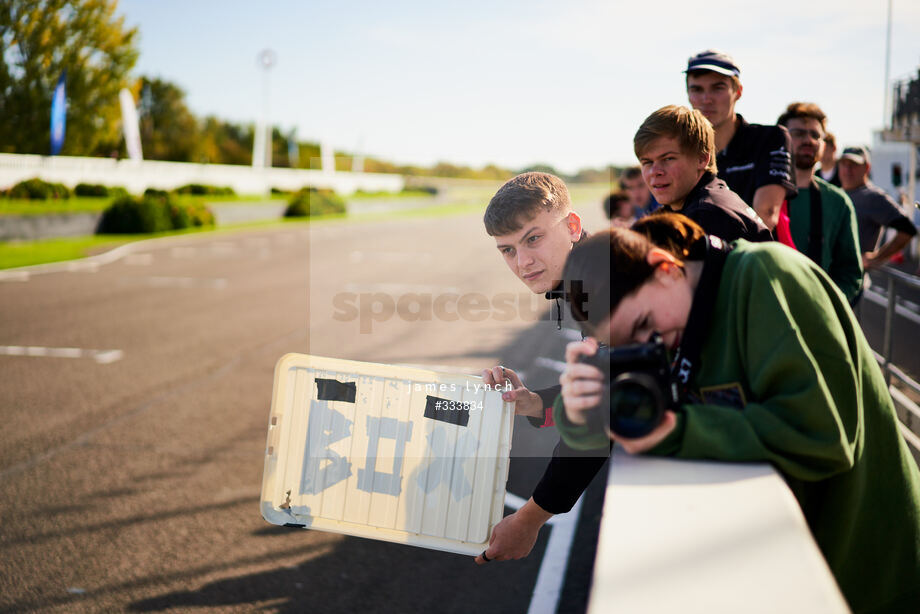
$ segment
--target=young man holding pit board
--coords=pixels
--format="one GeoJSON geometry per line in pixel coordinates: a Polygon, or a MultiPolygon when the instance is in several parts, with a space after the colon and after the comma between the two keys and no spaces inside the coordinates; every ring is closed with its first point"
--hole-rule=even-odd
{"type": "MultiPolygon", "coordinates": [[[[497,248],[509,269],[534,293],[544,293],[548,300],[562,301],[564,297],[560,281],[565,262],[574,245],[585,237],[580,217],[573,211],[567,188],[561,179],[548,173],[531,172],[516,176],[503,185],[490,201],[484,216],[486,231],[495,239],[497,248]]],[[[520,559],[529,554],[544,523],[555,514],[568,512],[606,460],[610,447],[588,452],[575,451],[560,442],[531,498],[516,512],[506,517],[493,529],[489,548],[475,559],[478,564],[499,560],[520,559]]],[[[503,400],[516,403],[515,414],[527,416],[534,426],[552,426],[552,405],[560,390],[559,386],[537,391],[528,390],[514,370],[502,366],[483,371],[484,383],[495,386],[510,381],[514,389],[503,394],[503,400]]],[[[561,315],[562,304],[554,306],[561,315]]]]}

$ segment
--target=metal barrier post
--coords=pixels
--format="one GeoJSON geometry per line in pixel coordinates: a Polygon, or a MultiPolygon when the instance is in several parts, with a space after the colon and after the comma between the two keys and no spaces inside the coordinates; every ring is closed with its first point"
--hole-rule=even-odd
{"type": "Polygon", "coordinates": [[[887,287],[888,303],[886,306],[883,343],[883,357],[884,361],[883,368],[886,383],[886,387],[891,385],[891,375],[889,367],[891,361],[892,351],[892,332],[896,303],[894,276],[889,274],[887,277],[887,287]]]}

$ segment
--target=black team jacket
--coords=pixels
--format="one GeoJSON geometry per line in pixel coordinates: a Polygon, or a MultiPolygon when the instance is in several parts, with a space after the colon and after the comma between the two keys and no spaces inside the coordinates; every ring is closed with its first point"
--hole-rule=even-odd
{"type": "Polygon", "coordinates": [[[681,213],[700,225],[707,234],[714,235],[727,242],[742,239],[752,242],[759,242],[773,240],[772,234],[752,208],[748,205],[735,193],[731,191],[723,181],[707,170],[685,198],[683,206],[679,211],[664,205],[659,211],[669,211],[681,213]]]}

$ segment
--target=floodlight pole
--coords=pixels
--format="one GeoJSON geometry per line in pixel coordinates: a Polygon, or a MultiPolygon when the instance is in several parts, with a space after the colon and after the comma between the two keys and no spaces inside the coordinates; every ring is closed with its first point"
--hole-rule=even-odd
{"type": "Polygon", "coordinates": [[[890,75],[891,41],[892,27],[892,0],[888,0],[887,22],[886,51],[884,83],[883,114],[882,130],[886,129],[891,124],[890,105],[891,107],[890,96],[890,88],[891,90],[890,75]]]}
{"type": "Polygon", "coordinates": [[[269,117],[270,88],[269,73],[276,62],[276,53],[270,49],[263,49],[257,57],[257,61],[262,71],[262,112],[260,120],[257,124],[254,139],[252,165],[257,168],[272,167],[272,129],[269,117]]]}

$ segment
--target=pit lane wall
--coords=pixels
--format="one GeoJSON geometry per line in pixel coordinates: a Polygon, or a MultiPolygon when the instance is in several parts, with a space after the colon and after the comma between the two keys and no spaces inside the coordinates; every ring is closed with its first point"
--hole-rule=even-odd
{"type": "Polygon", "coordinates": [[[620,612],[651,614],[692,614],[806,612],[813,614],[842,614],[850,611],[809,531],[796,500],[778,473],[770,465],[689,461],[628,455],[616,447],[611,461],[588,614],[620,612]]]}
{"type": "Polygon", "coordinates": [[[168,190],[192,183],[232,187],[237,194],[268,194],[272,188],[294,191],[307,186],[332,189],[341,195],[349,195],[359,190],[370,192],[400,192],[406,184],[402,176],[393,174],[338,172],[283,168],[256,168],[240,165],[202,164],[156,161],[136,161],[105,158],[16,154],[0,154],[0,189],[7,189],[20,181],[37,177],[45,181],[61,183],[71,188],[80,183],[98,184],[123,187],[132,193],[141,193],[148,188],[168,190]]]}

